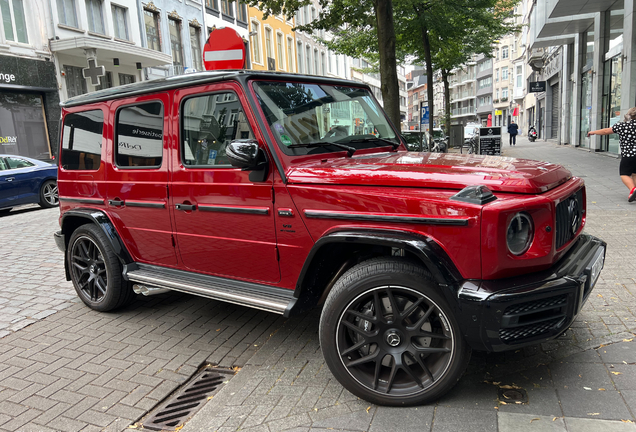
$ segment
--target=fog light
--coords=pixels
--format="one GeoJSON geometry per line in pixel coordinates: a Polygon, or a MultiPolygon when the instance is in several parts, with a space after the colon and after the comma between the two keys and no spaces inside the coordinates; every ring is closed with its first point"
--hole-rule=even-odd
{"type": "Polygon", "coordinates": [[[510,222],[507,229],[506,240],[509,251],[515,255],[523,255],[529,248],[533,239],[533,225],[531,217],[527,213],[521,212],[515,215],[510,222]]]}

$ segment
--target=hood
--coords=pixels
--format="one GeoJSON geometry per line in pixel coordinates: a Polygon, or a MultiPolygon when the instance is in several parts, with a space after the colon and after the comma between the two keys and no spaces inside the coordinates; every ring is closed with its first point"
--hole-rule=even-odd
{"type": "Polygon", "coordinates": [[[562,166],[545,162],[496,156],[488,156],[432,153],[400,152],[356,156],[349,158],[314,159],[290,167],[287,173],[289,183],[298,184],[330,184],[455,189],[459,190],[472,185],[485,185],[492,191],[533,194],[545,192],[563,183],[572,177],[571,173],[562,166]]]}

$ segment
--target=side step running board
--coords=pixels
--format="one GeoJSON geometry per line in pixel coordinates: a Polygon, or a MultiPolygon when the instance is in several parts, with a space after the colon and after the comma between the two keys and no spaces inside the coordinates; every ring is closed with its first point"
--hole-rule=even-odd
{"type": "Polygon", "coordinates": [[[291,290],[253,283],[222,278],[144,264],[135,263],[124,266],[124,277],[130,281],[150,287],[163,288],[259,309],[288,316],[296,300],[291,290]]]}

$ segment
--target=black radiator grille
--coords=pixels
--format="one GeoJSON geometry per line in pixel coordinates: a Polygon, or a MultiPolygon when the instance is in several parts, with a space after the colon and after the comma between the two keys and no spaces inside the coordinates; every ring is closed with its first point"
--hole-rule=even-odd
{"type": "Polygon", "coordinates": [[[582,188],[569,197],[557,204],[556,211],[556,228],[555,232],[556,242],[556,249],[559,249],[573,239],[575,234],[581,226],[583,214],[583,190],[582,188]]]}
{"type": "Polygon", "coordinates": [[[566,320],[567,314],[568,296],[565,294],[562,295],[516,304],[506,308],[501,320],[501,327],[498,334],[503,342],[509,344],[520,343],[527,339],[557,331],[566,320]]]}

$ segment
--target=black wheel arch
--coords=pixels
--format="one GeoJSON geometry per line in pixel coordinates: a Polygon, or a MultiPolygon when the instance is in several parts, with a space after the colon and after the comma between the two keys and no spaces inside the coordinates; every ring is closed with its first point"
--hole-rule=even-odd
{"type": "Polygon", "coordinates": [[[317,241],[307,257],[299,277],[294,294],[296,300],[292,311],[287,311],[286,315],[300,313],[307,311],[323,301],[338,278],[351,267],[364,260],[379,256],[391,256],[393,249],[404,251],[404,257],[424,266],[431,274],[437,285],[443,289],[445,296],[451,295],[456,289],[463,278],[448,255],[440,245],[432,239],[423,235],[402,231],[363,229],[350,229],[329,233],[317,241]]]}
{"type": "MultiPolygon", "coordinates": [[[[76,208],[65,212],[62,216],[60,223],[62,235],[64,236],[65,249],[68,249],[70,237],[76,229],[81,226],[89,223],[93,224],[102,230],[106,236],[113,251],[123,265],[134,262],[131,257],[114,225],[107,215],[102,210],[85,208],[76,208]]],[[[71,280],[67,261],[65,253],[65,268],[67,280],[71,280]]]]}

